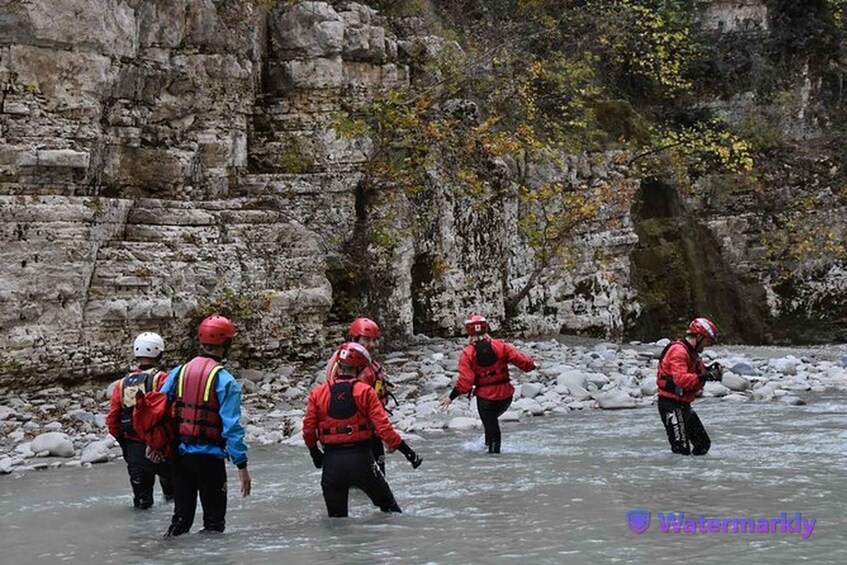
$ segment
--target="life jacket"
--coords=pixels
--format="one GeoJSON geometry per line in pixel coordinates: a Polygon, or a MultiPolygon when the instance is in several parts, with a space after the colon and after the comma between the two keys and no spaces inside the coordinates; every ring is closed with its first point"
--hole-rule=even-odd
{"type": "Polygon", "coordinates": [[[353,444],[369,440],[373,435],[373,429],[367,417],[361,413],[353,395],[354,388],[357,383],[357,379],[340,379],[328,386],[328,397],[327,418],[318,424],[318,435],[321,442],[325,445],[353,444]]]}
{"type": "Polygon", "coordinates": [[[180,441],[184,443],[209,443],[224,446],[226,442],[222,436],[222,422],[219,412],[220,405],[214,389],[218,373],[223,367],[214,359],[206,357],[196,357],[181,367],[177,377],[176,412],[180,441]]]}
{"type": "Polygon", "coordinates": [[[125,434],[134,434],[135,432],[133,425],[133,414],[136,403],[136,396],[138,392],[145,394],[159,389],[161,378],[167,374],[158,370],[160,369],[154,367],[146,370],[138,370],[128,374],[119,382],[122,409],[120,421],[121,431],[125,434]]]}
{"type": "MultiPolygon", "coordinates": [[[[672,375],[660,374],[657,379],[658,388],[673,395],[682,399],[685,394],[685,390],[674,382],[672,375]]],[[[685,339],[677,338],[664,347],[659,357],[659,367],[671,347],[678,343],[682,343],[684,345],[689,358],[688,363],[689,367],[696,367],[696,362],[698,357],[695,351],[685,339]]]]}
{"type": "Polygon", "coordinates": [[[510,375],[507,363],[499,359],[489,340],[482,340],[477,342],[474,346],[476,365],[474,386],[478,388],[506,383],[510,382],[510,375]]]}
{"type": "Polygon", "coordinates": [[[394,398],[395,403],[399,404],[390,390],[395,387],[387,378],[386,374],[382,366],[376,362],[372,362],[371,367],[374,371],[374,379],[375,379],[373,387],[380,401],[384,407],[387,405],[389,398],[394,398]]]}

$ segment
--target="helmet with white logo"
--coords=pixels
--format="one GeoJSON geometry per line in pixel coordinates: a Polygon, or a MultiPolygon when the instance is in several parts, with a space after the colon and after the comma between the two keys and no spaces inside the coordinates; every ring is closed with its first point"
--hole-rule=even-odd
{"type": "Polygon", "coordinates": [[[488,333],[489,329],[489,325],[485,317],[477,314],[469,316],[463,323],[468,334],[472,336],[488,333]]]}
{"type": "Polygon", "coordinates": [[[370,364],[371,360],[370,354],[366,348],[360,344],[353,342],[348,342],[341,345],[337,351],[336,358],[338,365],[338,373],[339,377],[350,377],[358,375],[364,368],[370,364]]]}

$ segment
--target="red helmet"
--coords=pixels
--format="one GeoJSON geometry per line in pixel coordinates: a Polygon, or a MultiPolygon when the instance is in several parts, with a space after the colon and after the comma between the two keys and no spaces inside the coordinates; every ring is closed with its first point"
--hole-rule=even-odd
{"type": "Polygon", "coordinates": [[[688,327],[688,334],[699,335],[710,339],[713,343],[718,341],[719,333],[716,325],[711,320],[701,317],[691,321],[688,327]]]}
{"type": "Polygon", "coordinates": [[[340,376],[350,376],[358,374],[360,371],[370,364],[371,360],[368,350],[360,344],[353,342],[346,342],[340,346],[336,354],[339,370],[338,372],[340,376]]]}
{"type": "Polygon", "coordinates": [[[464,322],[466,330],[469,335],[478,335],[487,333],[489,329],[489,325],[485,317],[477,314],[469,316],[464,322]]]}
{"type": "Polygon", "coordinates": [[[198,330],[199,341],[201,344],[218,346],[223,345],[229,340],[235,336],[236,330],[232,321],[225,317],[218,315],[213,315],[204,319],[200,324],[198,330]]]}
{"type": "Polygon", "coordinates": [[[377,323],[368,318],[361,317],[353,321],[350,326],[348,333],[349,337],[358,337],[360,336],[375,339],[380,337],[380,329],[377,323]]]}

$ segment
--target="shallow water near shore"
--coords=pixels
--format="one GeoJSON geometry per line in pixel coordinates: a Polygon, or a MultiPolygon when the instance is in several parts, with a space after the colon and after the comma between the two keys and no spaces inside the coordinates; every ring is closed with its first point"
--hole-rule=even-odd
{"type": "Polygon", "coordinates": [[[847,506],[843,489],[847,479],[847,395],[838,392],[809,397],[807,406],[793,407],[778,403],[698,402],[694,405],[712,438],[712,452],[699,458],[671,455],[655,408],[609,412],[583,411],[504,424],[504,453],[494,457],[483,453],[481,431],[435,433],[410,443],[424,458],[423,466],[414,472],[400,454],[388,455],[388,479],[405,514],[385,516],[371,507],[361,492],[351,494],[351,519],[326,519],[319,484],[320,472],[313,468],[305,448],[274,446],[251,449],[254,496],[238,498],[235,469],[229,465],[230,491],[227,532],[223,535],[199,535],[200,513],[192,533],[173,540],[161,539],[171,515],[157,491],[157,505],[149,512],[133,511],[124,462],[0,476],[0,523],[4,563],[190,563],[219,564],[308,563],[329,564],[386,563],[669,563],[681,560],[699,563],[847,563],[847,506]],[[752,533],[662,533],[656,512],[684,512],[686,517],[774,519],[784,512],[816,520],[812,534],[804,540],[800,532],[752,533]],[[627,527],[626,513],[633,508],[652,512],[650,528],[639,536],[627,527]]]}

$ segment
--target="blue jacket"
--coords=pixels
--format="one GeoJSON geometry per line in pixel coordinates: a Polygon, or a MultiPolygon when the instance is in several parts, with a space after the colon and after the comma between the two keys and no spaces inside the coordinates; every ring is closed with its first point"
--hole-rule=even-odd
{"type": "MultiPolygon", "coordinates": [[[[248,449],[244,439],[245,433],[240,421],[241,413],[241,387],[232,374],[224,368],[218,372],[215,387],[215,391],[220,407],[219,412],[222,423],[222,435],[226,440],[226,450],[214,444],[193,444],[179,443],[179,454],[201,454],[212,455],[222,459],[228,458],[239,468],[246,466],[248,458],[248,449]]],[[[167,395],[170,401],[174,401],[176,397],[176,388],[174,384],[182,366],[181,364],[170,371],[165,382],[162,386],[161,392],[167,395]]]]}

